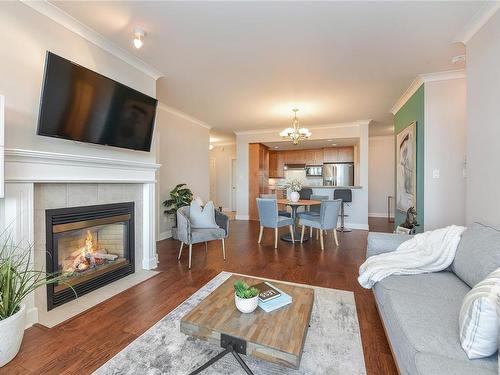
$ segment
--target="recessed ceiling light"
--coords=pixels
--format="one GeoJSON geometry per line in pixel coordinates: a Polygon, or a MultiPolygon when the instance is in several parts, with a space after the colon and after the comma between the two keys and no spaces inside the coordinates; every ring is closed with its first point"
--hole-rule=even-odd
{"type": "Polygon", "coordinates": [[[329,139],[326,141],[331,142],[332,142],[332,139],[329,139]]]}
{"type": "Polygon", "coordinates": [[[276,146],[273,148],[277,149],[280,147],[276,146]]]}
{"type": "Polygon", "coordinates": [[[332,143],[332,146],[337,146],[337,144],[336,143],[332,143]]]}
{"type": "Polygon", "coordinates": [[[136,28],[134,31],[134,36],[133,43],[136,49],[140,49],[143,45],[143,39],[145,35],[145,31],[139,28],[136,28]]]}

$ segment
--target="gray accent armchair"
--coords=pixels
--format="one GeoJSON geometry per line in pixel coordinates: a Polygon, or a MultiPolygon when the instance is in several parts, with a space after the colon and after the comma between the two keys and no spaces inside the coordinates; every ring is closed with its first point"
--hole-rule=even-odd
{"type": "MultiPolygon", "coordinates": [[[[304,214],[300,216],[299,223],[302,227],[301,238],[301,243],[303,242],[305,226],[319,229],[320,232],[321,250],[324,250],[323,230],[335,229],[337,225],[340,208],[341,208],[342,200],[338,199],[339,200],[323,200],[321,203],[320,212],[320,216],[304,214]]],[[[336,245],[339,246],[337,235],[337,231],[333,230],[336,245]]]]}
{"type": "Polygon", "coordinates": [[[278,214],[277,199],[268,199],[256,198],[259,215],[260,225],[260,231],[259,236],[258,243],[260,243],[262,239],[263,231],[264,227],[269,228],[275,228],[275,239],[274,248],[277,249],[278,239],[278,229],[281,227],[288,226],[290,230],[292,241],[293,244],[294,240],[294,235],[293,222],[292,218],[281,216],[278,214]]]}
{"type": "Polygon", "coordinates": [[[180,260],[184,244],[189,245],[189,269],[191,269],[192,251],[192,245],[198,243],[205,242],[205,252],[208,248],[207,241],[218,240],[222,240],[222,251],[223,259],[226,260],[225,241],[229,234],[229,218],[224,214],[216,210],[215,211],[215,219],[219,228],[192,228],[190,223],[189,206],[178,208],[177,215],[177,239],[181,241],[178,258],[180,260]]]}

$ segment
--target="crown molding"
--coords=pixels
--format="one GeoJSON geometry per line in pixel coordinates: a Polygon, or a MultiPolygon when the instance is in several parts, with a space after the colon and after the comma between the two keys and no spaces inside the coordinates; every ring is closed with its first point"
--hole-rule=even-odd
{"type": "Polygon", "coordinates": [[[390,110],[390,111],[394,116],[401,108],[413,95],[420,87],[423,83],[424,83],[420,77],[418,77],[414,79],[410,85],[403,94],[396,102],[394,105],[390,110]]]}
{"type": "Polygon", "coordinates": [[[390,111],[394,116],[401,108],[414,94],[418,90],[422,84],[430,82],[449,80],[456,79],[461,79],[466,78],[466,71],[463,69],[457,69],[459,70],[454,70],[439,72],[420,74],[415,78],[407,89],[390,110],[390,111]]]}
{"type": "Polygon", "coordinates": [[[208,124],[186,113],[169,106],[165,104],[160,102],[158,106],[159,109],[163,110],[172,114],[176,116],[184,119],[202,127],[207,129],[211,129],[213,127],[208,124]]]}
{"type": "Polygon", "coordinates": [[[39,1],[33,1],[21,0],[24,4],[62,26],[106,51],[142,72],[155,80],[165,75],[134,55],[120,47],[89,27],[54,5],[45,0],[39,1]]]}
{"type": "Polygon", "coordinates": [[[215,147],[218,147],[231,146],[236,144],[236,142],[231,142],[215,143],[211,143],[213,142],[209,143],[215,147]]]}
{"type": "MultiPolygon", "coordinates": [[[[373,120],[369,119],[370,120],[359,120],[352,122],[341,123],[333,124],[321,124],[310,126],[306,127],[311,130],[318,129],[338,128],[364,125],[368,125],[373,120]]],[[[255,129],[243,131],[234,131],[234,134],[238,136],[239,135],[265,134],[279,132],[284,128],[269,128],[267,129],[255,129]]]]}
{"type": "Polygon", "coordinates": [[[452,42],[456,43],[459,42],[463,43],[464,45],[468,43],[472,38],[490,19],[500,8],[500,1],[487,1],[482,6],[467,23],[464,27],[455,37],[452,42]]]}
{"type": "Polygon", "coordinates": [[[438,81],[457,79],[461,79],[466,78],[466,73],[465,69],[460,69],[458,70],[454,70],[439,72],[423,74],[421,74],[418,76],[424,83],[438,81]]]}

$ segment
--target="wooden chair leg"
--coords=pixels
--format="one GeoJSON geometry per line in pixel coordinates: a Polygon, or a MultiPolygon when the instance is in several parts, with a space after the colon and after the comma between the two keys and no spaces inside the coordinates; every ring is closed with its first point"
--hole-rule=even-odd
{"type": "Polygon", "coordinates": [[[208,244],[206,240],[205,242],[205,248],[206,254],[208,251],[208,244]]]}
{"type": "MultiPolygon", "coordinates": [[[[320,237],[320,240],[321,250],[324,250],[324,240],[323,235],[318,236],[320,237]]],[[[322,230],[317,230],[320,231],[322,230]]]]}
{"type": "Polygon", "coordinates": [[[310,234],[309,235],[312,240],[313,237],[313,229],[314,228],[310,227],[310,234]]]}
{"type": "Polygon", "coordinates": [[[189,244],[189,261],[188,266],[190,270],[191,268],[192,252],[192,244],[189,244]]]}
{"type": "Polygon", "coordinates": [[[225,240],[223,237],[222,242],[222,247],[223,259],[226,260],[225,242],[225,240]]]}
{"type": "Polygon", "coordinates": [[[180,260],[183,248],[184,243],[182,241],[181,243],[178,256],[178,260],[180,260]]]}
{"type": "Polygon", "coordinates": [[[260,244],[262,239],[263,233],[263,231],[264,227],[262,226],[260,226],[260,230],[259,234],[258,243],[260,244]]]}
{"type": "Polygon", "coordinates": [[[294,233],[294,229],[292,225],[289,226],[289,227],[292,240],[292,244],[293,243],[295,242],[294,233]]]}
{"type": "Polygon", "coordinates": [[[274,248],[277,249],[278,245],[278,228],[275,228],[275,241],[274,248]]]}
{"type": "Polygon", "coordinates": [[[337,247],[339,246],[338,238],[337,234],[337,230],[335,229],[333,230],[335,242],[337,247]]]}
{"type": "Polygon", "coordinates": [[[320,229],[317,229],[316,232],[316,240],[318,240],[320,236],[319,237],[320,229]]]}
{"type": "Polygon", "coordinates": [[[305,232],[305,226],[302,226],[301,234],[301,238],[300,242],[302,245],[303,241],[305,232]]]}

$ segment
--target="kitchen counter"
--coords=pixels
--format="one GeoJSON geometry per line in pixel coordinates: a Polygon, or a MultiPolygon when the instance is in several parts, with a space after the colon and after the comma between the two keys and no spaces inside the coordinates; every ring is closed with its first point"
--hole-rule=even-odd
{"type": "Polygon", "coordinates": [[[325,189],[362,189],[362,186],[338,186],[320,185],[308,185],[310,186],[305,186],[303,187],[314,189],[318,188],[325,189]]]}

